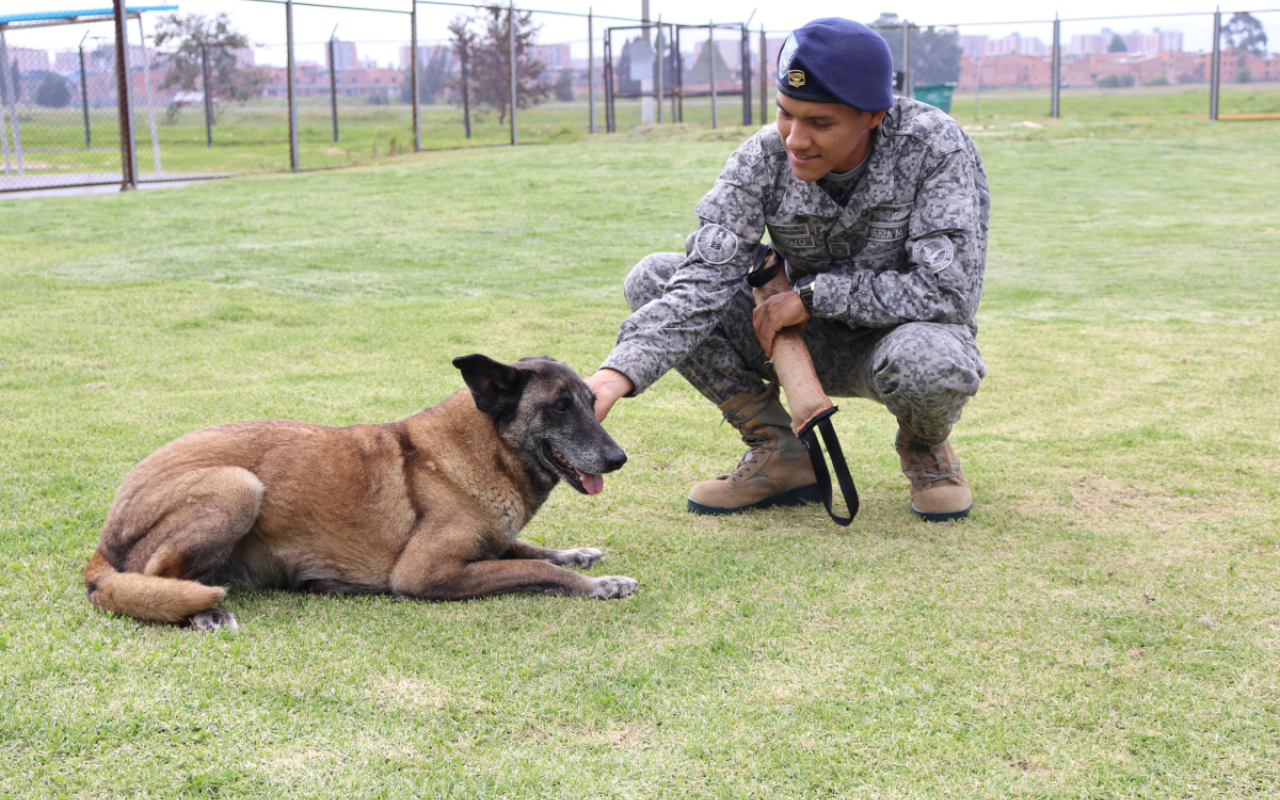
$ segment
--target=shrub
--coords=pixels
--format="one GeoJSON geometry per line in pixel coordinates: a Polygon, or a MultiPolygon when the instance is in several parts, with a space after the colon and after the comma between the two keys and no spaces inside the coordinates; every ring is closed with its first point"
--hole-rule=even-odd
{"type": "Polygon", "coordinates": [[[71,98],[71,92],[67,82],[64,78],[53,72],[46,72],[36,89],[34,101],[42,107],[59,108],[69,105],[71,98]]]}
{"type": "Polygon", "coordinates": [[[1166,76],[1160,75],[1161,76],[1156,76],[1144,82],[1144,86],[1165,86],[1170,85],[1170,81],[1166,76]]]}
{"type": "Polygon", "coordinates": [[[1135,85],[1136,81],[1132,74],[1111,74],[1100,78],[1097,85],[1102,88],[1118,88],[1131,87],[1135,85]]]}

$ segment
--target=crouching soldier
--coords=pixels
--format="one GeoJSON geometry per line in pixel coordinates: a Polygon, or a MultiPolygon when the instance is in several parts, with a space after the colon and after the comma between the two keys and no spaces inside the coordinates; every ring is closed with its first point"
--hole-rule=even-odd
{"type": "Polygon", "coordinates": [[[623,291],[633,312],[621,327],[616,347],[588,382],[597,394],[596,415],[603,419],[618,398],[636,396],[673,367],[719,408],[750,448],[732,471],[691,488],[689,511],[716,514],[820,500],[805,447],[791,431],[768,356],[777,331],[799,325],[821,382],[831,397],[865,397],[884,405],[898,420],[896,448],[910,485],[910,507],[918,516],[936,521],[965,517],[973,498],[948,435],[987,372],[975,342],[988,232],[989,192],[982,161],[972,141],[953,119],[932,106],[892,95],[892,59],[884,39],[864,25],[841,18],[818,19],[794,31],[785,42],[777,66],[776,124],[767,126],[733,152],[716,183],[696,207],[700,227],[687,238],[685,253],[650,254],[630,271],[623,291]],[[745,279],[754,250],[765,234],[784,259],[792,289],[756,307],[745,279]]]}

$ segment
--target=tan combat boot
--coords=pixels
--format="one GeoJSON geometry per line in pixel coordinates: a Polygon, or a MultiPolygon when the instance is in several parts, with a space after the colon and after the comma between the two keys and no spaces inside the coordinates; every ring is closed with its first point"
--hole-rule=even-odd
{"type": "Polygon", "coordinates": [[[790,416],[778,399],[778,386],[773,384],[759,397],[742,392],[719,407],[727,421],[738,429],[749,449],[732,472],[695,485],[689,494],[688,511],[700,514],[727,514],[753,509],[822,502],[806,446],[795,436],[790,427],[790,416]]]}
{"type": "Polygon", "coordinates": [[[921,437],[903,420],[899,420],[896,449],[900,457],[903,472],[910,482],[911,510],[927,521],[944,521],[967,517],[972,505],[972,495],[958,458],[947,437],[928,439],[921,437]]]}

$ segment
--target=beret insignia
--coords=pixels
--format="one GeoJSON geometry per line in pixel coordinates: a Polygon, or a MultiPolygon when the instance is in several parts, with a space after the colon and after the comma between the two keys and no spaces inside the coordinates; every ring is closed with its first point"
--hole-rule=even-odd
{"type": "Polygon", "coordinates": [[[787,74],[787,82],[793,87],[799,87],[805,85],[805,73],[801,70],[790,70],[787,74]]]}

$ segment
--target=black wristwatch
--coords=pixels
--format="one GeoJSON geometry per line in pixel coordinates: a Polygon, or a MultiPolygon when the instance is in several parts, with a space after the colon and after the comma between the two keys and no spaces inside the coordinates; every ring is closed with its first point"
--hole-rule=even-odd
{"type": "Polygon", "coordinates": [[[813,298],[816,275],[812,275],[801,278],[795,285],[794,289],[799,295],[807,311],[813,316],[813,298]]]}

